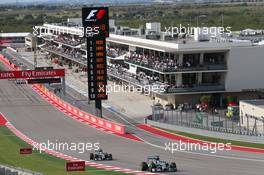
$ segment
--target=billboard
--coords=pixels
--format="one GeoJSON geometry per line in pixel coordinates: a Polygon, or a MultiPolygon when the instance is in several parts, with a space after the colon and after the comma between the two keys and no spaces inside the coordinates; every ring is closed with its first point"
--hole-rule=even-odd
{"type": "Polygon", "coordinates": [[[67,162],[66,165],[66,169],[67,173],[69,171],[85,171],[85,161],[79,161],[75,162],[67,162]]]}
{"type": "Polygon", "coordinates": [[[23,154],[21,155],[26,154],[32,154],[32,148],[20,148],[20,154],[23,154]]]}
{"type": "Polygon", "coordinates": [[[57,83],[61,83],[61,78],[43,78],[39,79],[28,79],[27,82],[29,84],[48,84],[57,83]]]}
{"type": "Polygon", "coordinates": [[[64,77],[65,75],[65,70],[63,69],[55,69],[51,70],[29,70],[11,71],[1,71],[0,74],[0,79],[17,79],[22,78],[20,79],[36,78],[40,78],[57,77],[64,77]]]}

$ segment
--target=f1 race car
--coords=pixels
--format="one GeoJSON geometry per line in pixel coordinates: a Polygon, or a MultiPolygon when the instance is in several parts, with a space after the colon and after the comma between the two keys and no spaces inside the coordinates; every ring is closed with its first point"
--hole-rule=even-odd
{"type": "Polygon", "coordinates": [[[147,162],[142,162],[141,166],[141,170],[143,171],[158,172],[177,172],[178,170],[177,171],[177,166],[175,162],[168,163],[168,162],[160,160],[159,156],[152,156],[147,158],[147,162]]]}
{"type": "Polygon", "coordinates": [[[103,160],[113,160],[112,154],[104,153],[102,149],[98,149],[100,150],[96,150],[95,153],[90,153],[90,160],[96,160],[94,161],[103,160]]]}

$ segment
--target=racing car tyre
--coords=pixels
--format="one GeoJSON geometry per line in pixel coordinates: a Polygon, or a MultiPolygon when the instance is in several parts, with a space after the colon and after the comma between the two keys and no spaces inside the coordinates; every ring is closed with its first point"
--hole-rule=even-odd
{"type": "Polygon", "coordinates": [[[149,167],[149,171],[152,172],[156,172],[156,168],[157,168],[156,164],[152,162],[149,167]]]}
{"type": "Polygon", "coordinates": [[[94,154],[92,153],[90,153],[90,160],[94,160],[94,154]]]}
{"type": "Polygon", "coordinates": [[[148,166],[146,162],[142,162],[141,167],[141,171],[147,171],[148,170],[148,166]]]}
{"type": "Polygon", "coordinates": [[[94,156],[94,160],[98,160],[99,158],[99,156],[95,154],[94,156]]]}
{"type": "Polygon", "coordinates": [[[172,162],[170,165],[170,171],[175,172],[177,172],[177,166],[175,162],[172,162]]]}
{"type": "Polygon", "coordinates": [[[113,159],[112,154],[109,154],[109,160],[112,160],[113,159]]]}

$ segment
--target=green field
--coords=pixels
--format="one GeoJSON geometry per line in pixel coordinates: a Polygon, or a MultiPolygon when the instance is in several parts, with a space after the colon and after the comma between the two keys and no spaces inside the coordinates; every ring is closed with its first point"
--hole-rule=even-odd
{"type": "MultiPolygon", "coordinates": [[[[198,26],[218,26],[231,27],[233,32],[234,31],[240,30],[248,28],[259,29],[264,29],[264,4],[245,4],[210,4],[200,5],[196,4],[192,5],[156,5],[146,6],[142,5],[120,6],[110,7],[110,12],[109,14],[111,19],[115,19],[117,25],[132,27],[138,27],[141,25],[145,26],[145,22],[161,22],[163,32],[166,27],[182,25],[196,27],[198,21],[198,26]]],[[[81,17],[81,7],[49,6],[33,6],[22,8],[12,7],[0,7],[0,32],[32,32],[32,26],[41,25],[44,23],[59,23],[66,22],[67,18],[75,17],[81,17]]]]}
{"type": "Polygon", "coordinates": [[[26,169],[42,173],[45,175],[59,175],[70,174],[75,175],[79,174],[88,175],[106,175],[104,174],[111,175],[121,175],[125,173],[118,173],[120,172],[109,171],[87,167],[85,172],[81,172],[69,173],[65,172],[65,165],[66,161],[44,153],[39,153],[35,150],[32,155],[20,155],[18,150],[22,147],[31,147],[29,145],[17,137],[6,127],[0,127],[0,164],[8,165],[16,167],[20,167],[26,169]]]}
{"type": "Polygon", "coordinates": [[[175,6],[160,6],[154,7],[150,6],[148,7],[134,8],[136,10],[132,10],[133,8],[127,8],[127,12],[121,9],[120,12],[116,12],[114,16],[118,23],[118,24],[128,26],[138,27],[139,25],[143,25],[147,22],[153,21],[161,22],[163,30],[165,26],[167,27],[172,25],[177,26],[180,24],[187,26],[189,25],[195,27],[196,27],[198,21],[198,26],[222,26],[222,21],[224,27],[231,27],[233,32],[234,31],[250,28],[259,29],[264,28],[264,8],[263,4],[257,5],[251,5],[243,4],[237,5],[233,4],[225,5],[197,5],[175,6]],[[199,18],[197,22],[198,16],[199,18]]]}
{"type": "Polygon", "coordinates": [[[215,138],[204,136],[192,134],[184,132],[175,131],[162,128],[157,128],[171,133],[172,133],[186,137],[187,137],[204,141],[212,142],[217,143],[231,143],[233,145],[248,147],[255,148],[264,149],[264,144],[260,144],[244,142],[237,141],[231,140],[227,140],[223,139],[215,138]]]}

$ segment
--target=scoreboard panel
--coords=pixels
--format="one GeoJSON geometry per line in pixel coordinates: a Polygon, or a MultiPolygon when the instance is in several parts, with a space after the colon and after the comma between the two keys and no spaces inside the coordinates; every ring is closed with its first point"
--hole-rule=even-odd
{"type": "Polygon", "coordinates": [[[107,70],[106,43],[106,39],[109,35],[109,22],[108,7],[90,7],[82,9],[82,18],[84,30],[84,37],[87,38],[87,60],[88,78],[88,82],[89,100],[107,100],[107,70]]]}

